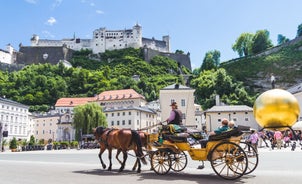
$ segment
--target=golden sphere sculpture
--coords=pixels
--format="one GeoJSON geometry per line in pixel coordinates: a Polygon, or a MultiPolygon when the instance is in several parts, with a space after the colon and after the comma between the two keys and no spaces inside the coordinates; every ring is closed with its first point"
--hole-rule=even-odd
{"type": "Polygon", "coordinates": [[[300,112],[300,108],[297,99],[290,92],[280,89],[273,89],[265,92],[260,95],[255,101],[253,108],[255,118],[257,122],[262,128],[275,129],[280,129],[290,127],[295,124],[299,116],[300,112]]]}

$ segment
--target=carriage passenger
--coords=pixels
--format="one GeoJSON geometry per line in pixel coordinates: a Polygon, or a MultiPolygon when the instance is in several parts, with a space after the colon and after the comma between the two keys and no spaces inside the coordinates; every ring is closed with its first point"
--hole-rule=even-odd
{"type": "Polygon", "coordinates": [[[229,121],[227,119],[223,119],[221,123],[221,126],[220,126],[216,129],[208,134],[210,135],[208,136],[217,135],[221,134],[221,133],[226,131],[229,130],[229,126],[228,125],[229,121]]]}

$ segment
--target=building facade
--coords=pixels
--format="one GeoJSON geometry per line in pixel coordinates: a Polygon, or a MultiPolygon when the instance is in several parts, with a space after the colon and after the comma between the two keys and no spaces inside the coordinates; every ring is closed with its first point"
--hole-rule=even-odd
{"type": "Polygon", "coordinates": [[[42,114],[36,115],[33,119],[35,128],[33,129],[35,130],[33,134],[36,140],[37,141],[43,139],[46,141],[52,140],[53,141],[57,141],[57,135],[58,127],[57,125],[59,121],[60,117],[61,116],[57,113],[44,113],[46,114],[42,114]]]}
{"type": "Polygon", "coordinates": [[[176,102],[178,105],[178,109],[182,111],[183,115],[183,119],[182,121],[183,125],[188,126],[195,126],[196,128],[195,119],[194,94],[195,90],[186,86],[181,85],[177,84],[172,84],[160,90],[160,97],[161,116],[162,114],[161,120],[162,122],[166,120],[169,116],[171,111],[171,107],[170,106],[172,102],[176,102]]]}
{"type": "Polygon", "coordinates": [[[6,139],[10,140],[14,137],[16,137],[16,139],[21,139],[21,140],[25,139],[29,140],[30,134],[29,127],[30,122],[30,118],[29,107],[25,105],[19,103],[5,98],[0,98],[0,120],[3,126],[3,130],[8,132],[8,136],[6,139]]]}
{"type": "Polygon", "coordinates": [[[261,128],[257,123],[254,117],[253,112],[253,108],[243,105],[216,105],[209,109],[204,112],[205,117],[206,121],[206,130],[208,131],[212,131],[221,126],[221,121],[225,118],[229,120],[233,120],[237,126],[238,125],[248,126],[254,129],[258,130],[261,128]]]}

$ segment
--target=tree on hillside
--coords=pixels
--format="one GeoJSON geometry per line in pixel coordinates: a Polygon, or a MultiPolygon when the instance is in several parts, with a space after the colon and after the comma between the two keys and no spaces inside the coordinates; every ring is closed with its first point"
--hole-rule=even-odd
{"type": "Polygon", "coordinates": [[[298,27],[297,32],[297,37],[302,36],[302,25],[301,23],[298,27]]]}
{"type": "Polygon", "coordinates": [[[272,42],[269,38],[269,31],[265,30],[261,30],[257,31],[252,40],[253,40],[252,46],[252,50],[253,54],[256,54],[261,52],[273,46],[272,42]]]}
{"type": "Polygon", "coordinates": [[[177,49],[175,52],[175,54],[184,54],[184,51],[177,49]]]}
{"type": "Polygon", "coordinates": [[[215,96],[219,94],[221,101],[229,105],[243,105],[243,104],[247,105],[252,106],[253,102],[253,98],[249,96],[242,84],[242,83],[234,81],[231,76],[226,73],[225,69],[220,68],[215,71],[213,70],[208,70],[201,73],[198,77],[193,79],[190,84],[192,88],[196,89],[195,93],[197,98],[197,103],[201,104],[204,110],[210,108],[215,105],[215,96]]]}
{"type": "Polygon", "coordinates": [[[254,34],[250,33],[242,33],[237,39],[235,42],[235,44],[233,44],[232,49],[239,54],[240,57],[245,56],[251,55],[251,52],[252,40],[254,36],[254,34]]]}
{"type": "Polygon", "coordinates": [[[205,57],[201,66],[201,71],[215,69],[219,66],[220,62],[220,51],[216,50],[212,50],[214,51],[208,51],[205,55],[205,57]]]}
{"type": "Polygon", "coordinates": [[[84,134],[89,134],[91,133],[93,128],[100,126],[102,126],[107,127],[107,123],[105,114],[104,114],[102,109],[101,106],[95,103],[88,103],[88,104],[77,106],[74,109],[73,127],[75,128],[76,133],[76,139],[79,140],[81,133],[84,134]]]}
{"type": "Polygon", "coordinates": [[[278,34],[278,38],[277,39],[278,45],[284,44],[285,43],[289,41],[290,40],[281,34],[278,34]]]}

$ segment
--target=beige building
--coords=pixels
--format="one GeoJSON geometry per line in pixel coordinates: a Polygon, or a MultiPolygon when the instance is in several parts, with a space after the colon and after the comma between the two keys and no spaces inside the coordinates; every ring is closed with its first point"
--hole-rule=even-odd
{"type": "Polygon", "coordinates": [[[43,139],[46,141],[50,140],[56,141],[57,139],[57,124],[59,120],[60,116],[58,113],[46,113],[48,114],[44,114],[38,115],[33,118],[34,124],[34,130],[35,128],[34,134],[33,134],[36,140],[37,141],[43,139]]]}
{"type": "Polygon", "coordinates": [[[170,104],[175,101],[178,105],[178,109],[182,111],[183,115],[183,125],[190,126],[196,126],[195,121],[195,115],[194,98],[194,94],[195,90],[186,86],[181,85],[177,84],[173,84],[171,85],[166,87],[160,90],[160,94],[159,99],[160,97],[161,116],[161,120],[162,122],[164,121],[169,117],[171,109],[170,104]]]}
{"type": "Polygon", "coordinates": [[[225,118],[229,120],[233,120],[237,126],[238,125],[248,126],[250,127],[257,130],[261,128],[257,123],[254,117],[253,112],[253,108],[249,107],[245,105],[222,105],[218,106],[214,106],[204,112],[206,121],[206,127],[207,131],[212,131],[216,129],[217,127],[221,126],[221,121],[225,118]]]}

